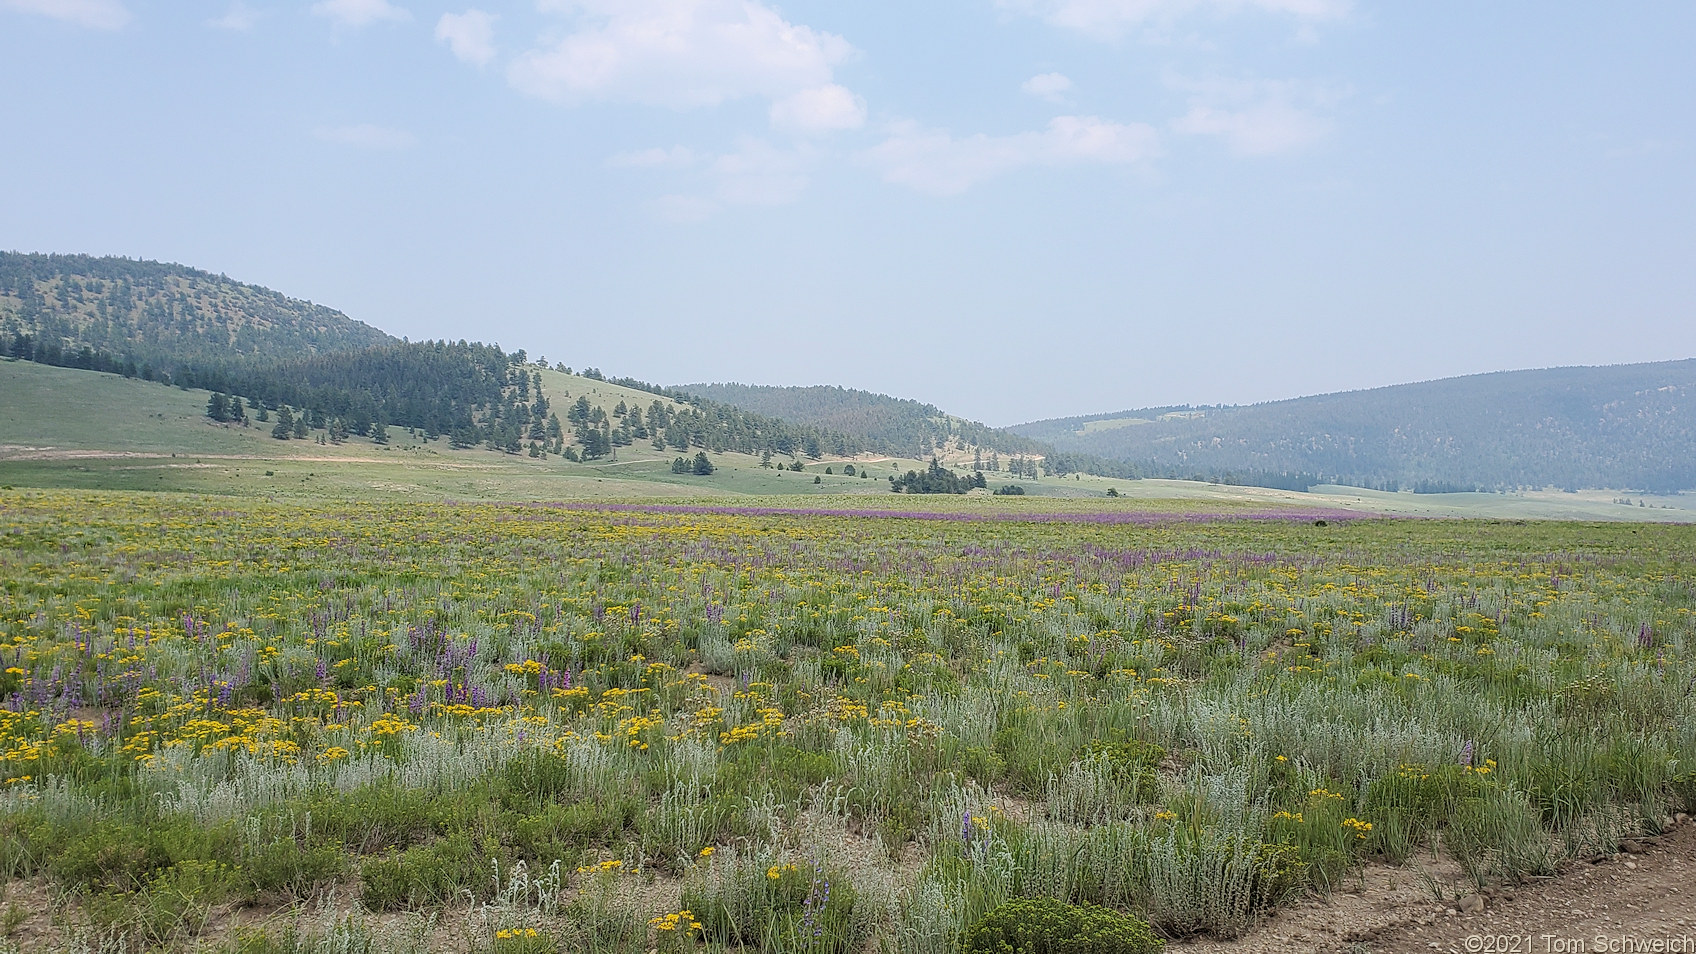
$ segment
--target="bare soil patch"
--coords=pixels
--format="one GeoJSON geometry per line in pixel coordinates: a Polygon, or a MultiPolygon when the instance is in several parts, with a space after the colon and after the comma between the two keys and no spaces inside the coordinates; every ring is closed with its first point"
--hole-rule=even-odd
{"type": "Polygon", "coordinates": [[[1575,952],[1643,952],[1658,950],[1665,952],[1696,952],[1696,825],[1685,823],[1659,837],[1628,840],[1622,852],[1567,865],[1556,875],[1475,894],[1457,864],[1445,858],[1417,860],[1402,866],[1368,866],[1339,891],[1282,909],[1246,937],[1229,943],[1205,938],[1168,945],[1170,954],[1227,954],[1316,952],[1358,954],[1571,954],[1575,952]]]}

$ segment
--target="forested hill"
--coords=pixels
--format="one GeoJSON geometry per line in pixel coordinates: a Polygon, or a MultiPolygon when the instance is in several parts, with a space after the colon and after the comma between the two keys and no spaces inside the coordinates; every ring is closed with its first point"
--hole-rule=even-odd
{"type": "Polygon", "coordinates": [[[210,391],[208,416],[224,424],[262,423],[279,439],[369,437],[382,442],[390,425],[411,428],[427,439],[446,436],[454,445],[589,460],[616,455],[620,447],[641,441],[657,448],[810,457],[890,451],[889,443],[810,423],[797,423],[627,379],[615,381],[662,397],[643,407],[594,408],[580,402],[556,414],[523,350],[506,355],[496,344],[403,341],[331,309],[185,266],[93,256],[0,253],[0,357],[113,373],[210,391]]]}
{"type": "Polygon", "coordinates": [[[734,383],[686,385],[676,389],[714,402],[735,406],[755,413],[850,435],[887,452],[923,458],[952,448],[963,450],[968,447],[988,452],[1042,454],[1047,450],[1037,441],[1010,432],[954,417],[930,404],[864,391],[832,386],[791,387],[757,386],[734,383]]]}
{"type": "Polygon", "coordinates": [[[50,364],[123,372],[150,378],[179,366],[255,358],[292,359],[393,343],[397,339],[330,308],[294,299],[274,291],[183,266],[121,258],[0,252],[0,351],[50,364]]]}
{"type": "Polygon", "coordinates": [[[1634,489],[1661,492],[1696,489],[1696,359],[1642,364],[1501,372],[1244,406],[1146,409],[1021,424],[1011,430],[1066,451],[1136,462],[1144,473],[1220,477],[1288,484],[1335,482],[1386,489],[1446,490],[1539,487],[1634,489]]]}

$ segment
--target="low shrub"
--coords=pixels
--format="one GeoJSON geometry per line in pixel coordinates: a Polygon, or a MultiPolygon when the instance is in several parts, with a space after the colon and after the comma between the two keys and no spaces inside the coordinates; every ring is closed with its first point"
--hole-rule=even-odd
{"type": "Polygon", "coordinates": [[[280,893],[296,900],[308,898],[321,886],[335,881],[347,867],[347,857],[337,846],[326,844],[302,846],[292,839],[284,838],[246,850],[243,855],[241,873],[254,891],[260,893],[280,893]]]}
{"type": "Polygon", "coordinates": [[[463,889],[488,885],[490,855],[477,849],[469,835],[456,834],[444,837],[429,845],[411,848],[394,856],[370,859],[361,867],[362,901],[367,907],[376,910],[390,910],[438,905],[457,899],[463,889]]]}
{"type": "Polygon", "coordinates": [[[776,864],[771,857],[738,857],[727,853],[684,885],[682,904],[702,926],[704,937],[711,942],[772,950],[805,950],[828,954],[845,954],[862,949],[869,934],[870,925],[855,913],[857,895],[845,872],[791,863],[776,864]]]}
{"type": "Polygon", "coordinates": [[[1019,898],[1002,903],[966,930],[961,948],[964,954],[1148,954],[1162,950],[1164,942],[1155,936],[1147,922],[1138,917],[1091,904],[1074,905],[1052,898],[1019,898]]]}

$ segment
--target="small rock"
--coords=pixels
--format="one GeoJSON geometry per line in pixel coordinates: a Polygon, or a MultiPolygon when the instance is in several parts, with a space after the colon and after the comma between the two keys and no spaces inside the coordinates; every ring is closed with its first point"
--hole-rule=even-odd
{"type": "Polygon", "coordinates": [[[1634,870],[1638,867],[1636,863],[1632,861],[1626,861],[1624,867],[1628,869],[1634,870]]]}
{"type": "Polygon", "coordinates": [[[1460,911],[1469,915],[1481,913],[1485,910],[1486,904],[1484,897],[1479,894],[1474,893],[1461,898],[1458,904],[1460,911]]]}
{"type": "Polygon", "coordinates": [[[1626,852],[1632,854],[1643,854],[1646,848],[1642,842],[1634,839],[1626,839],[1621,844],[1621,848],[1626,852]]]}
{"type": "Polygon", "coordinates": [[[1680,812],[1674,814],[1673,818],[1675,824],[1681,826],[1689,821],[1689,817],[1686,813],[1680,812]]]}
{"type": "Polygon", "coordinates": [[[1452,917],[1456,915],[1457,913],[1456,909],[1452,908],[1445,909],[1445,915],[1452,917]]]}

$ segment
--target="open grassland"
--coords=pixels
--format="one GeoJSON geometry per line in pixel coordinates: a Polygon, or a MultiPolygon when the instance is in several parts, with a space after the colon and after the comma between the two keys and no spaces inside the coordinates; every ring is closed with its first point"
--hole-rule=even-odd
{"type": "MultiPolygon", "coordinates": [[[[0,932],[22,950],[631,952],[696,950],[948,952],[1022,918],[1061,918],[1045,899],[1082,904],[1114,932],[1140,917],[1166,938],[1237,936],[1292,899],[1345,884],[1365,862],[1399,862],[1440,847],[1479,885],[1517,881],[1650,830],[1696,801],[1695,527],[1356,519],[1337,513],[1246,511],[1180,502],[1137,511],[1066,501],[951,500],[910,513],[879,505],[908,498],[837,498],[830,507],[341,503],[66,491],[9,491],[0,493],[0,856],[10,882],[0,932]]],[[[1151,948],[1126,928],[1124,951],[1151,948]]]]}
{"type": "MultiPolygon", "coordinates": [[[[713,475],[673,474],[674,450],[655,451],[647,440],[619,449],[616,458],[584,463],[475,449],[452,450],[445,439],[428,440],[403,428],[391,428],[388,445],[353,436],[342,443],[272,439],[269,423],[219,424],[205,417],[208,394],[118,376],[17,361],[0,361],[0,486],[180,492],[309,500],[517,501],[623,497],[678,498],[787,495],[800,496],[889,495],[888,478],[928,467],[928,460],[861,457],[803,460],[801,473],[779,469],[792,461],[779,457],[765,467],[758,456],[712,453],[713,475]]],[[[1033,497],[1105,501],[1109,490],[1122,496],[1118,506],[1137,511],[1175,501],[1206,507],[1312,507],[1409,516],[1696,522],[1696,495],[1655,496],[1611,491],[1468,494],[1383,493],[1347,487],[1320,487],[1309,493],[1174,480],[1129,480],[1081,475],[1033,480],[992,472],[985,475],[990,489],[1016,484],[1033,497]]],[[[539,369],[549,400],[561,408],[581,397],[610,414],[619,403],[644,408],[657,396],[580,376],[539,369]]],[[[972,455],[955,450],[945,455],[958,474],[967,474],[972,455]]]]}

